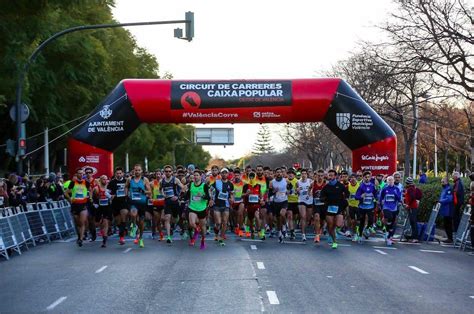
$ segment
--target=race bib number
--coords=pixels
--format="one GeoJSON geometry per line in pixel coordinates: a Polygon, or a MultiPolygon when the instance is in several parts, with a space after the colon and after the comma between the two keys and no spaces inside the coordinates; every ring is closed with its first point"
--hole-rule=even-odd
{"type": "Polygon", "coordinates": [[[164,190],[165,196],[166,198],[170,198],[174,196],[174,193],[173,188],[168,188],[164,190]]]}
{"type": "Polygon", "coordinates": [[[242,197],[235,197],[234,199],[234,203],[238,203],[242,202],[242,197]]]}
{"type": "Polygon", "coordinates": [[[308,191],[307,190],[303,190],[301,193],[302,196],[307,196],[308,195],[308,191]]]}
{"type": "Polygon", "coordinates": [[[132,200],[137,201],[142,199],[142,197],[141,193],[137,192],[132,192],[132,200]]]}
{"type": "Polygon", "coordinates": [[[365,196],[363,199],[363,204],[366,205],[372,205],[374,199],[373,196],[365,196]]]}
{"type": "Polygon", "coordinates": [[[109,201],[106,197],[105,199],[99,199],[99,205],[102,206],[107,206],[109,205],[109,201]]]}
{"type": "Polygon", "coordinates": [[[258,203],[259,199],[259,196],[254,194],[250,194],[252,195],[249,195],[249,203],[258,203]]]}
{"type": "Polygon", "coordinates": [[[350,200],[355,200],[355,194],[351,194],[349,197],[350,200]]]}
{"type": "Polygon", "coordinates": [[[76,193],[75,198],[76,199],[84,199],[84,194],[82,193],[76,193]]]}
{"type": "Polygon", "coordinates": [[[276,194],[277,198],[281,199],[286,197],[286,192],[277,192],[276,194]]]}
{"type": "Polygon", "coordinates": [[[164,198],[164,196],[162,195],[157,195],[156,198],[156,200],[163,200],[164,198]]]}
{"type": "Polygon", "coordinates": [[[118,191],[117,189],[116,196],[119,197],[125,197],[125,190],[123,189],[119,189],[118,191]]]}
{"type": "Polygon", "coordinates": [[[386,194],[385,197],[385,201],[388,202],[394,202],[395,200],[395,195],[391,194],[386,194]]]}
{"type": "Polygon", "coordinates": [[[339,209],[339,207],[334,205],[329,205],[327,211],[328,213],[337,214],[337,213],[339,209]]]}
{"type": "Polygon", "coordinates": [[[200,196],[194,196],[193,195],[192,200],[198,202],[202,200],[202,197],[200,196]]]}
{"type": "Polygon", "coordinates": [[[227,201],[228,199],[228,193],[220,192],[219,191],[218,198],[220,200],[227,201]]]}
{"type": "Polygon", "coordinates": [[[148,199],[147,203],[149,207],[150,206],[153,206],[153,200],[152,199],[148,199]]]}
{"type": "Polygon", "coordinates": [[[316,198],[315,196],[314,201],[314,205],[322,205],[323,204],[320,199],[321,198],[316,198]]]}

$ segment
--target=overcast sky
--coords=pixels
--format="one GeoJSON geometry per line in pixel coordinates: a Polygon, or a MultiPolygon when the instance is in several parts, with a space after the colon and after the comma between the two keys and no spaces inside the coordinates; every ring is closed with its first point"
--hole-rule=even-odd
{"type": "MultiPolygon", "coordinates": [[[[178,25],[133,27],[129,29],[140,45],[156,56],[160,65],[160,75],[168,71],[177,79],[248,79],[311,78],[328,69],[338,61],[348,56],[356,47],[356,42],[360,40],[378,40],[382,34],[373,26],[384,21],[393,7],[391,0],[340,0],[336,1],[306,0],[281,1],[277,0],[213,0],[178,0],[168,1],[146,0],[116,0],[116,7],[113,11],[115,18],[122,23],[143,21],[184,19],[185,11],[195,12],[195,37],[192,42],[173,38],[173,30],[178,25]]],[[[239,157],[251,151],[259,126],[258,124],[243,124],[233,125],[222,124],[214,126],[235,128],[235,146],[219,147],[204,146],[211,154],[227,159],[239,157]]],[[[284,146],[279,136],[279,126],[271,125],[275,147],[280,149],[284,146]]]]}

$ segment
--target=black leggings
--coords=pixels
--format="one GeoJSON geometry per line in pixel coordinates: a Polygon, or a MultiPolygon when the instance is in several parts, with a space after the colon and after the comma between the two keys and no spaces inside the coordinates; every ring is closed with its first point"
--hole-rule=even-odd
{"type": "Polygon", "coordinates": [[[362,236],[362,234],[365,224],[365,217],[367,214],[368,219],[368,223],[367,226],[370,227],[373,225],[374,217],[374,209],[365,209],[359,208],[359,212],[357,216],[357,217],[359,220],[359,236],[362,236]]]}
{"type": "Polygon", "coordinates": [[[383,212],[384,214],[385,226],[387,233],[388,231],[388,236],[389,238],[393,237],[396,227],[396,220],[398,212],[399,211],[394,211],[384,210],[383,212]]]}
{"type": "Polygon", "coordinates": [[[411,239],[419,239],[417,224],[417,219],[418,209],[416,208],[412,209],[409,209],[409,221],[411,228],[411,239]]]}
{"type": "Polygon", "coordinates": [[[447,216],[449,217],[443,217],[444,224],[445,230],[446,231],[448,240],[453,241],[453,217],[447,216]]]}

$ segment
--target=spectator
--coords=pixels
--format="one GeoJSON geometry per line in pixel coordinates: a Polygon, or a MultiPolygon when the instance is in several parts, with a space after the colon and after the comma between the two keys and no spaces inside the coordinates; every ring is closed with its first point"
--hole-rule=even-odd
{"type": "Polygon", "coordinates": [[[427,182],[427,177],[426,173],[422,172],[420,172],[419,179],[419,184],[426,184],[427,182]]]}
{"type": "Polygon", "coordinates": [[[48,191],[47,181],[45,177],[40,177],[36,182],[36,188],[38,196],[38,202],[46,202],[47,200],[47,189],[48,191]]]}
{"type": "Polygon", "coordinates": [[[470,196],[471,214],[471,229],[470,233],[471,237],[471,243],[474,236],[474,173],[471,173],[470,176],[471,183],[470,184],[470,196]]]}
{"type": "Polygon", "coordinates": [[[444,225],[447,236],[447,240],[443,241],[443,243],[453,243],[453,215],[454,209],[453,196],[453,192],[447,177],[444,177],[441,182],[442,184],[442,189],[439,201],[440,205],[439,213],[443,217],[444,225]]]}
{"type": "Polygon", "coordinates": [[[453,216],[454,228],[454,232],[458,232],[457,231],[460,221],[460,219],[462,215],[463,206],[464,202],[464,188],[459,172],[454,172],[453,175],[454,184],[453,187],[453,195],[454,211],[453,216]]]}
{"type": "Polygon", "coordinates": [[[4,180],[0,180],[0,208],[8,207],[9,205],[9,197],[7,191],[7,185],[4,180]]]}
{"type": "Polygon", "coordinates": [[[408,212],[409,216],[409,220],[412,232],[411,239],[411,243],[417,243],[419,238],[417,224],[417,217],[418,213],[419,203],[422,198],[422,191],[414,185],[414,181],[412,177],[407,177],[405,183],[406,187],[405,198],[405,206],[408,212]]]}
{"type": "Polygon", "coordinates": [[[56,175],[55,173],[50,173],[48,178],[47,187],[48,187],[47,194],[47,198],[52,200],[55,201],[62,199],[64,192],[62,187],[59,183],[59,179],[56,175]]]}

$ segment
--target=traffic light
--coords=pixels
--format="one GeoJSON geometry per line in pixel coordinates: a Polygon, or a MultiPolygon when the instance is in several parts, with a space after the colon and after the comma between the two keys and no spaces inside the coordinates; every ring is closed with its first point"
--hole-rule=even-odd
{"type": "Polygon", "coordinates": [[[6,153],[9,155],[13,157],[15,157],[16,147],[16,141],[9,139],[8,139],[6,143],[6,153]]]}
{"type": "Polygon", "coordinates": [[[18,156],[24,156],[26,153],[26,139],[24,138],[20,138],[19,141],[19,147],[18,147],[19,149],[18,156]]]}
{"type": "Polygon", "coordinates": [[[189,22],[186,23],[186,27],[185,31],[186,35],[186,40],[190,41],[193,39],[194,35],[194,13],[190,11],[189,11],[185,13],[185,20],[189,22]]]}

